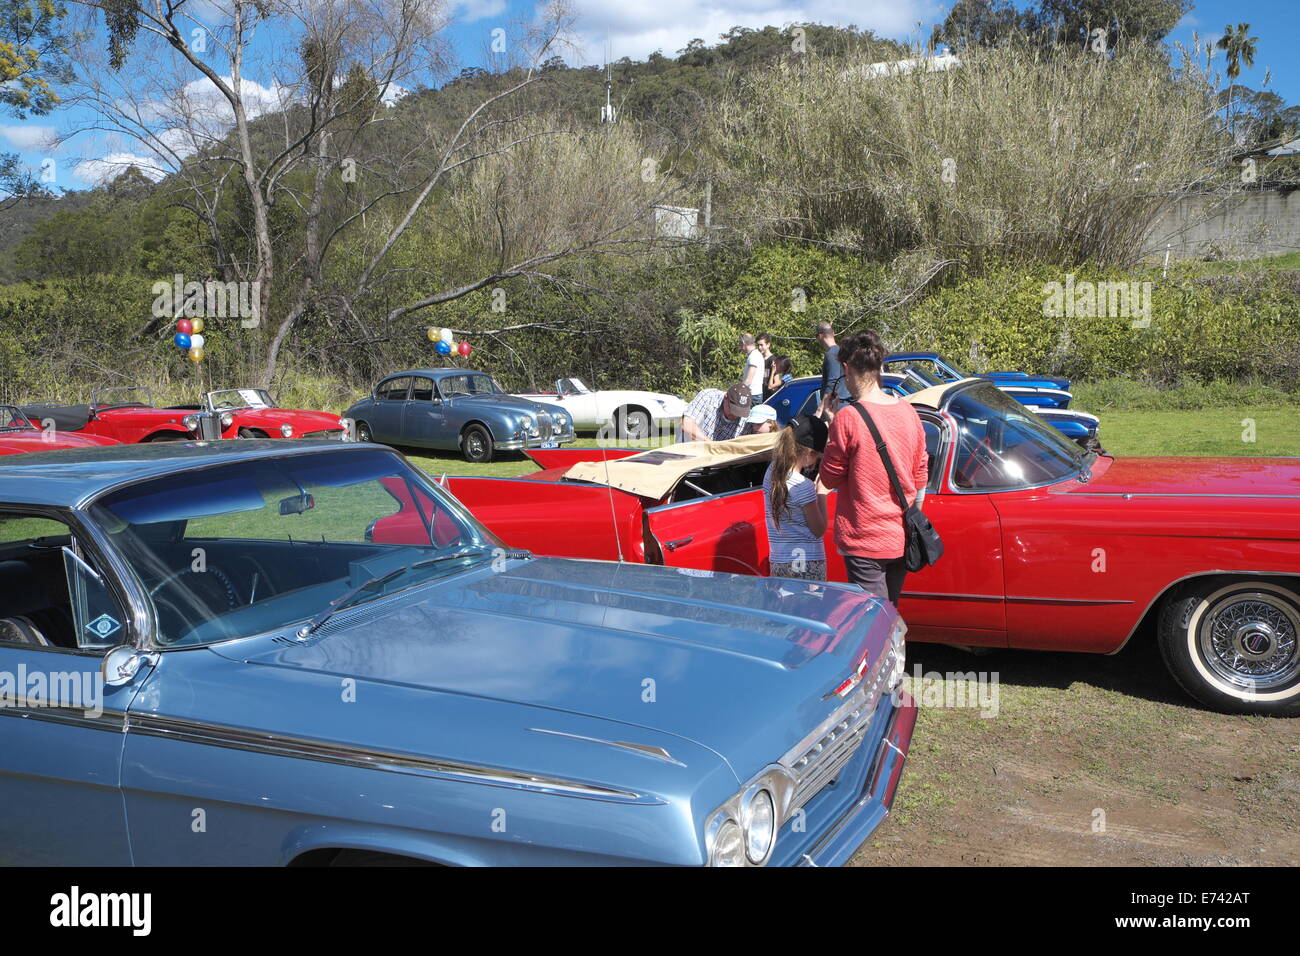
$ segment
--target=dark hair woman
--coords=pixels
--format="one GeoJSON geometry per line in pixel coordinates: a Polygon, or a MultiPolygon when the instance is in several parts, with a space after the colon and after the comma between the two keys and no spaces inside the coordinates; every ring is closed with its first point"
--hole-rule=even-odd
{"type": "Polygon", "coordinates": [[[821,419],[810,416],[796,416],[781,432],[763,481],[771,576],[826,580],[826,566],[823,539],[827,524],[826,503],[813,482],[801,473],[816,464],[826,444],[827,427],[821,419]]]}
{"type": "Polygon", "coordinates": [[[764,402],[789,379],[792,367],[791,359],[787,356],[779,355],[774,355],[767,360],[763,391],[763,398],[764,402]]]}
{"type": "Polygon", "coordinates": [[[819,475],[819,486],[839,490],[833,534],[839,552],[844,555],[849,581],[897,604],[905,575],[903,511],[906,506],[895,498],[876,443],[858,407],[868,413],[881,434],[906,497],[921,505],[927,480],[927,461],[923,428],[919,416],[910,404],[881,390],[880,373],[887,350],[875,332],[857,332],[840,339],[839,356],[851,402],[837,409],[838,401],[830,394],[823,401],[822,414],[833,419],[819,475]]]}

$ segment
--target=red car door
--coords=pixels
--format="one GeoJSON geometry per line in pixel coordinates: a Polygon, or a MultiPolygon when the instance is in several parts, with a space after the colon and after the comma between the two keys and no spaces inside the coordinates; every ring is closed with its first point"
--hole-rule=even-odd
{"type": "Polygon", "coordinates": [[[649,508],[645,513],[651,544],[657,546],[667,566],[765,576],[769,571],[763,490],[759,487],[649,508]]]}

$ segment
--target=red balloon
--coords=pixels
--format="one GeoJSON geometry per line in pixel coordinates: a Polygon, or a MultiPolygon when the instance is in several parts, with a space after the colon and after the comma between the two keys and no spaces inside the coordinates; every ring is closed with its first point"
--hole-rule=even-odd
{"type": "Polygon", "coordinates": [[[469,342],[463,340],[459,343],[458,350],[459,354],[466,357],[471,354],[472,348],[469,342]]]}
{"type": "Polygon", "coordinates": [[[193,332],[193,324],[190,319],[183,318],[176,321],[176,329],[178,333],[189,335],[193,332]]]}

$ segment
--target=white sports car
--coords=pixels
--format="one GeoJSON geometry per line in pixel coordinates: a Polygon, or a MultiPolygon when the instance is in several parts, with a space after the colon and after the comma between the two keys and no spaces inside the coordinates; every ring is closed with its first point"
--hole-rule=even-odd
{"type": "Polygon", "coordinates": [[[576,429],[610,429],[615,436],[628,438],[642,438],[650,436],[654,423],[664,423],[682,418],[687,404],[674,395],[634,390],[590,390],[579,378],[567,378],[556,381],[554,393],[518,393],[520,397],[562,407],[570,416],[576,429]]]}

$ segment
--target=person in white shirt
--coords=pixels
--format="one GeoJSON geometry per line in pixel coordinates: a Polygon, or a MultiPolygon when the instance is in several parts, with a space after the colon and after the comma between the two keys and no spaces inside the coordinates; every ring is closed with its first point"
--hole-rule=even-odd
{"type": "Polygon", "coordinates": [[[827,572],[823,539],[827,528],[826,497],[819,493],[815,483],[801,472],[816,465],[826,444],[828,428],[820,418],[800,415],[794,418],[781,432],[763,483],[771,576],[825,581],[827,572]]]}
{"type": "Polygon", "coordinates": [[[740,336],[740,346],[745,358],[741,380],[750,390],[753,397],[753,404],[761,404],[765,370],[765,360],[762,352],[757,349],[753,335],[745,333],[740,336]]]}

